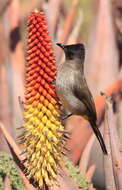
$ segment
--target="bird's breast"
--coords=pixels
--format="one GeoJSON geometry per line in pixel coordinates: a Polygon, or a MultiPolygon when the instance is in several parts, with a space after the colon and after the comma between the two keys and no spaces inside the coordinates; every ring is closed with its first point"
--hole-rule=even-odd
{"type": "Polygon", "coordinates": [[[67,70],[64,69],[62,69],[57,72],[56,83],[56,87],[58,91],[60,90],[61,91],[68,90],[70,87],[74,82],[74,75],[72,71],[73,70],[68,69],[70,70],[66,69],[67,70]]]}
{"type": "Polygon", "coordinates": [[[62,99],[63,101],[66,100],[66,96],[70,94],[72,83],[73,85],[74,79],[74,75],[71,68],[64,66],[66,67],[63,67],[59,68],[59,69],[57,73],[56,82],[56,90],[57,94],[61,101],[62,99]]]}

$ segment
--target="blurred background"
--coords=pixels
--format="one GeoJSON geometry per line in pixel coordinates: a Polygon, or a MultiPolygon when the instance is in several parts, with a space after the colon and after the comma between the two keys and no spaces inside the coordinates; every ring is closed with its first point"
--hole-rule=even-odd
{"type": "MultiPolygon", "coordinates": [[[[67,44],[80,43],[84,43],[86,46],[85,73],[89,86],[94,97],[99,96],[101,91],[108,88],[122,77],[122,4],[122,0],[31,0],[0,0],[0,119],[5,126],[12,137],[16,140],[16,128],[22,126],[22,113],[18,99],[19,95],[24,101],[24,72],[26,52],[27,34],[27,17],[34,9],[44,10],[47,18],[50,35],[52,38],[55,56],[56,56],[57,64],[64,60],[63,51],[56,46],[56,42],[67,44]]],[[[69,156],[74,163],[77,164],[81,162],[82,166],[81,156],[85,146],[92,133],[88,127],[79,129],[79,122],[81,122],[80,118],[72,117],[67,123],[66,128],[72,132],[72,137],[68,143],[70,150],[69,156]]],[[[97,141],[92,139],[94,144],[92,148],[87,166],[95,163],[97,169],[95,171],[93,178],[93,182],[98,189],[105,189],[103,165],[103,157],[97,141]]],[[[120,138],[122,141],[122,103],[120,94],[115,97],[115,109],[117,130],[120,138]]],[[[8,146],[1,132],[0,133],[0,151],[9,152],[8,146]]],[[[97,106],[98,119],[99,121],[100,106],[97,100],[96,106],[97,106]]],[[[119,92],[115,91],[112,91],[113,96],[119,92]]],[[[119,90],[120,93],[121,88],[119,90]]]]}

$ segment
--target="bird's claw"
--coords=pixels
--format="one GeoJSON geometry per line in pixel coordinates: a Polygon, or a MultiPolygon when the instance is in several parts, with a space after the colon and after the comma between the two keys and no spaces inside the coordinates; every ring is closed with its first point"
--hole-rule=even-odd
{"type": "Polygon", "coordinates": [[[70,115],[63,115],[57,116],[57,119],[61,121],[63,121],[71,116],[73,114],[68,114],[70,115]]]}

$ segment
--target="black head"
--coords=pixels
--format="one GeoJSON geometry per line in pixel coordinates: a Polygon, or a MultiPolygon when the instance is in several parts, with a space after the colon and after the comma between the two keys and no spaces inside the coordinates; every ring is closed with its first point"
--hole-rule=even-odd
{"type": "Polygon", "coordinates": [[[60,43],[57,43],[57,45],[63,49],[65,53],[66,59],[71,60],[77,58],[83,59],[81,60],[84,61],[85,57],[85,49],[84,45],[80,43],[69,45],[64,45],[60,43]]]}

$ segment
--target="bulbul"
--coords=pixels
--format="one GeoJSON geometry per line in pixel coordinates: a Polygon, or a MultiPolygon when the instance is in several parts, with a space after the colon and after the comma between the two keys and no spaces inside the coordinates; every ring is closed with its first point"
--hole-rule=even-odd
{"type": "Polygon", "coordinates": [[[64,50],[65,56],[66,61],[60,64],[58,68],[56,79],[56,91],[59,98],[66,113],[62,116],[62,120],[66,119],[72,115],[80,115],[84,117],[84,118],[88,120],[101,146],[102,150],[104,154],[107,154],[107,150],[104,141],[96,123],[97,118],[96,115],[96,111],[94,101],[91,93],[86,82],[84,74],[84,65],[85,53],[85,49],[84,45],[79,43],[77,44],[68,45],[64,45],[59,43],[56,44],[61,47],[64,50]]]}

